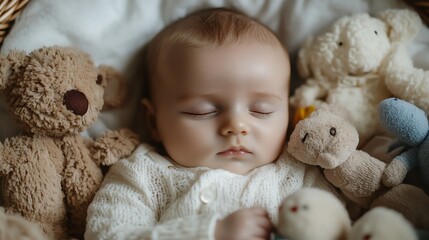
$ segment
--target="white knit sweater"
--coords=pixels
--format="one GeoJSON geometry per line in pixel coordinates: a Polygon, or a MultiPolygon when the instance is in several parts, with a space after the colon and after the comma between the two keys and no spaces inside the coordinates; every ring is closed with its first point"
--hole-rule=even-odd
{"type": "Polygon", "coordinates": [[[274,162],[255,169],[244,175],[239,175],[223,170],[204,167],[188,168],[173,165],[170,161],[156,153],[149,145],[141,144],[129,158],[120,161],[112,166],[88,210],[87,227],[84,239],[154,239],[158,240],[185,239],[214,239],[214,231],[217,220],[239,209],[249,207],[262,207],[267,210],[273,222],[277,223],[278,213],[278,207],[282,199],[300,188],[312,186],[335,191],[327,182],[319,169],[301,163],[285,152],[274,162]]]}

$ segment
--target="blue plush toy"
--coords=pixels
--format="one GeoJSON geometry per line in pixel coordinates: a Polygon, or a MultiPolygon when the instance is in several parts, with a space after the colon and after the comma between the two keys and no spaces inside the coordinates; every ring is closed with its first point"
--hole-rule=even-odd
{"type": "Polygon", "coordinates": [[[408,147],[406,151],[405,151],[393,159],[386,168],[382,179],[383,183],[388,187],[394,186],[402,182],[408,172],[415,167],[418,166],[425,184],[429,184],[429,124],[427,115],[424,111],[412,104],[400,99],[394,98],[390,98],[383,101],[379,104],[379,113],[381,124],[390,132],[402,143],[408,147]]]}

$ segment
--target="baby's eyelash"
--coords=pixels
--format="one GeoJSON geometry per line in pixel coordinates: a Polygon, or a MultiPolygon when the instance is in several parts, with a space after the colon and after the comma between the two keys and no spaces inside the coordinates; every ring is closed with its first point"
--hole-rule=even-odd
{"type": "Polygon", "coordinates": [[[256,117],[268,117],[275,112],[268,112],[254,111],[250,110],[250,114],[256,117]]]}
{"type": "Polygon", "coordinates": [[[181,113],[186,115],[194,119],[205,119],[213,117],[217,114],[217,111],[212,111],[210,112],[202,113],[186,112],[181,112],[181,113]]]}

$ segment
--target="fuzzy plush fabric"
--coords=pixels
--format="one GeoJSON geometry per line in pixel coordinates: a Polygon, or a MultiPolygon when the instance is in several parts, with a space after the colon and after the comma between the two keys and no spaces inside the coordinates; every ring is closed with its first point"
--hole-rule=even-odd
{"type": "MultiPolygon", "coordinates": [[[[137,136],[126,129],[101,137],[94,142],[83,138],[79,133],[84,130],[96,120],[105,102],[109,104],[106,99],[112,100],[112,107],[123,101],[118,97],[125,94],[114,95],[115,90],[122,91],[120,78],[114,79],[115,75],[109,67],[98,68],[94,65],[89,55],[79,50],[72,48],[54,46],[38,49],[28,54],[21,52],[12,52],[5,58],[0,58],[1,65],[0,88],[11,113],[17,121],[22,124],[25,133],[6,139],[0,147],[0,175],[2,179],[1,190],[4,208],[8,214],[18,214],[40,226],[48,239],[63,239],[70,236],[82,238],[85,227],[86,211],[104,177],[98,164],[110,164],[132,152],[138,143],[137,136]],[[105,94],[105,89],[109,89],[109,94],[105,94]],[[105,154],[95,154],[101,151],[105,154]]],[[[7,218],[4,214],[0,221],[7,218]]]]}
{"type": "Polygon", "coordinates": [[[376,18],[364,13],[356,14],[338,19],[329,30],[314,38],[310,38],[300,50],[298,58],[298,67],[301,77],[306,78],[307,82],[296,90],[291,99],[291,104],[297,108],[313,105],[318,106],[323,102],[335,105],[339,114],[350,121],[358,131],[361,144],[365,144],[371,137],[380,132],[380,124],[377,117],[377,108],[380,101],[392,95],[385,83],[387,74],[385,67],[391,56],[390,52],[398,46],[407,44],[415,37],[422,26],[421,20],[415,12],[408,10],[386,10],[379,13],[376,18]]]}
{"type": "Polygon", "coordinates": [[[11,214],[7,215],[5,213],[4,208],[0,208],[0,239],[5,240],[16,240],[20,239],[31,240],[39,240],[44,238],[44,234],[38,225],[31,222],[18,215],[11,214]]]}
{"type": "Polygon", "coordinates": [[[279,211],[279,222],[277,228],[279,234],[287,239],[311,240],[315,239],[322,240],[346,240],[351,227],[351,222],[346,209],[336,196],[323,190],[312,188],[303,188],[285,198],[282,202],[279,211]]]}
{"type": "Polygon", "coordinates": [[[429,199],[427,195],[424,191],[417,187],[412,185],[404,184],[400,184],[389,191],[385,192],[371,203],[371,208],[380,207],[386,207],[395,210],[399,212],[405,217],[417,228],[429,230],[429,199]]]}
{"type": "Polygon", "coordinates": [[[415,225],[426,229],[429,227],[428,222],[420,220],[428,217],[429,208],[429,198],[423,191],[418,188],[403,184],[400,184],[393,188],[386,188],[382,183],[382,176],[386,167],[386,163],[374,158],[362,151],[356,149],[357,141],[357,136],[356,131],[351,124],[344,119],[334,114],[331,109],[323,106],[308,117],[298,123],[289,140],[287,151],[293,156],[299,160],[308,164],[317,165],[324,168],[324,173],[329,182],[337,187],[351,200],[362,207],[367,208],[372,206],[384,206],[391,207],[405,215],[415,225]],[[410,206],[417,206],[412,208],[410,213],[410,206]]]}
{"type": "MultiPolygon", "coordinates": [[[[358,136],[355,128],[347,121],[333,113],[326,107],[322,107],[314,112],[307,118],[299,122],[291,135],[288,145],[288,151],[299,160],[308,164],[320,166],[324,169],[324,173],[327,179],[334,185],[342,190],[345,194],[357,199],[369,197],[382,188],[381,177],[386,164],[372,157],[365,152],[356,149],[358,141],[358,136]]],[[[358,204],[368,207],[367,203],[357,201],[358,204]]]]}
{"type": "Polygon", "coordinates": [[[384,207],[379,207],[373,209],[368,212],[357,221],[354,225],[352,229],[348,238],[350,240],[360,240],[364,239],[379,240],[389,239],[390,240],[417,240],[417,234],[409,221],[405,219],[402,215],[397,212],[384,207]]]}
{"type": "Polygon", "coordinates": [[[35,134],[59,137],[65,135],[79,133],[95,121],[104,104],[103,97],[104,89],[96,82],[99,71],[86,53],[70,48],[42,48],[27,54],[23,52],[12,52],[7,60],[4,60],[5,66],[11,65],[9,73],[2,76],[3,81],[8,81],[3,85],[4,89],[6,102],[14,117],[24,126],[24,130],[35,134]]]}
{"type": "Polygon", "coordinates": [[[390,98],[381,102],[379,106],[380,121],[383,126],[404,144],[409,148],[393,159],[393,161],[388,165],[383,177],[383,183],[387,186],[392,186],[396,185],[400,182],[402,182],[408,172],[417,166],[419,168],[423,182],[429,187],[429,123],[426,112],[411,103],[395,98],[390,98]]]}

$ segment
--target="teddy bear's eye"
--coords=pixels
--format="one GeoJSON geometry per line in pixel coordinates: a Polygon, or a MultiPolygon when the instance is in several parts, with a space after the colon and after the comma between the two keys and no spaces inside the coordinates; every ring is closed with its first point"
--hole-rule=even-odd
{"type": "Polygon", "coordinates": [[[102,85],[101,84],[103,80],[103,78],[101,74],[99,74],[98,73],[96,82],[98,85],[102,85]]]}
{"type": "Polygon", "coordinates": [[[341,46],[343,45],[343,42],[338,42],[338,45],[341,46]]]}
{"type": "Polygon", "coordinates": [[[378,35],[378,32],[376,31],[373,32],[377,35],[378,35]]]}
{"type": "Polygon", "coordinates": [[[330,129],[330,135],[335,136],[336,134],[336,128],[332,127],[330,129]]]}

